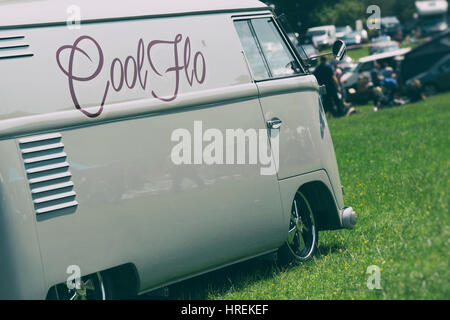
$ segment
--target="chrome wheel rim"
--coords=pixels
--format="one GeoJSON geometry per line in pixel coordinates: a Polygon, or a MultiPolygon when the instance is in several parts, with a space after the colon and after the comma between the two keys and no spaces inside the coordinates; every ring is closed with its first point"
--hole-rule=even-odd
{"type": "Polygon", "coordinates": [[[313,213],[306,198],[299,192],[297,192],[292,205],[289,230],[287,241],[287,245],[292,254],[299,260],[304,260],[309,258],[313,252],[316,244],[316,228],[313,213]]]}
{"type": "Polygon", "coordinates": [[[73,289],[68,288],[67,284],[60,284],[53,287],[53,291],[52,298],[59,300],[106,300],[106,294],[103,279],[100,273],[95,273],[81,278],[78,286],[73,289]]]}

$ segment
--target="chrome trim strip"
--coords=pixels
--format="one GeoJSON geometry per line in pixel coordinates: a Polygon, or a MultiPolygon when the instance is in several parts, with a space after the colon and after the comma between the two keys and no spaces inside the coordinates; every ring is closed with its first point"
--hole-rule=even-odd
{"type": "Polygon", "coordinates": [[[72,175],[68,170],[67,172],[59,173],[60,174],[47,175],[42,177],[30,179],[28,183],[32,184],[49,181],[58,179],[62,178],[71,177],[72,175]]]}
{"type": "Polygon", "coordinates": [[[35,152],[43,151],[61,148],[62,148],[65,146],[61,143],[54,143],[56,144],[43,145],[41,146],[28,148],[22,149],[22,154],[34,153],[35,152]]]}
{"type": "Polygon", "coordinates": [[[43,208],[36,210],[36,214],[39,215],[45,213],[52,212],[50,211],[55,211],[66,208],[78,206],[78,202],[76,201],[70,201],[72,202],[64,203],[60,204],[43,208]]]}
{"type": "Polygon", "coordinates": [[[65,162],[61,163],[59,163],[40,167],[32,168],[26,170],[27,174],[39,173],[40,172],[48,171],[61,168],[69,167],[69,163],[65,162]]]}
{"type": "MultiPolygon", "coordinates": [[[[258,92],[255,84],[250,82],[250,76],[248,83],[221,88],[212,89],[180,94],[176,100],[169,102],[164,102],[153,98],[130,101],[105,105],[102,114],[96,118],[88,118],[79,111],[74,108],[71,110],[47,113],[23,117],[0,120],[0,140],[45,131],[65,129],[73,127],[95,125],[107,122],[123,120],[131,118],[149,116],[156,113],[167,112],[195,107],[195,108],[211,106],[220,103],[229,103],[238,100],[258,98],[258,92]]],[[[282,92],[315,90],[319,90],[315,77],[310,75],[301,75],[287,79],[265,81],[265,92],[273,91],[274,94],[282,92]],[[277,85],[276,81],[285,81],[291,85],[277,85]]],[[[97,105],[93,107],[86,107],[85,110],[91,113],[97,112],[99,108],[97,105]]]]}
{"type": "Polygon", "coordinates": [[[0,41],[5,40],[14,40],[23,39],[26,37],[23,35],[18,35],[16,36],[4,36],[0,37],[0,41]]]}
{"type": "Polygon", "coordinates": [[[62,153],[57,153],[44,156],[37,157],[26,159],[24,161],[25,164],[29,164],[38,162],[50,160],[67,157],[67,154],[64,152],[60,152],[62,153]]]}
{"type": "Polygon", "coordinates": [[[34,56],[34,53],[30,52],[25,53],[17,54],[0,55],[0,60],[7,59],[21,58],[30,57],[34,56]]]}
{"type": "Polygon", "coordinates": [[[27,44],[9,44],[11,45],[6,45],[0,46],[0,50],[5,49],[20,49],[27,48],[30,46],[27,44]]]}
{"type": "Polygon", "coordinates": [[[61,183],[47,186],[33,189],[31,190],[32,194],[35,194],[49,191],[61,189],[74,186],[74,184],[72,181],[68,181],[68,182],[61,183]]]}
{"type": "Polygon", "coordinates": [[[77,194],[73,191],[69,191],[71,192],[60,193],[62,194],[56,194],[51,196],[40,198],[35,199],[33,202],[36,204],[45,203],[43,202],[48,202],[52,201],[66,198],[71,197],[76,195],[77,194]]]}
{"type": "Polygon", "coordinates": [[[59,133],[50,133],[52,134],[48,134],[30,137],[19,139],[19,143],[22,144],[39,141],[61,138],[63,136],[59,133]]]}

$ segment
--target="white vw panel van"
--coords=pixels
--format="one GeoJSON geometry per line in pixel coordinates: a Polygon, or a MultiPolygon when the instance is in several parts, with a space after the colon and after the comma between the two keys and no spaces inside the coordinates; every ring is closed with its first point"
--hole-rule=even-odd
{"type": "MultiPolygon", "coordinates": [[[[125,292],[141,294],[199,274],[254,257],[279,251],[283,257],[300,261],[310,259],[317,247],[318,231],[354,227],[357,218],[351,207],[345,207],[332,141],[320,100],[318,82],[305,68],[268,7],[256,0],[208,1],[204,0],[130,1],[17,0],[0,2],[0,299],[103,299],[120,297],[125,292]],[[192,163],[174,161],[174,132],[192,132],[195,137],[200,122],[203,132],[225,133],[229,130],[268,132],[260,144],[276,161],[276,170],[264,174],[264,163],[206,163],[196,158],[198,148],[207,150],[205,141],[184,143],[189,147],[193,144],[192,163]]],[[[227,143],[222,146],[227,155],[231,149],[227,143]]],[[[250,133],[243,141],[251,140],[250,133]]]]}

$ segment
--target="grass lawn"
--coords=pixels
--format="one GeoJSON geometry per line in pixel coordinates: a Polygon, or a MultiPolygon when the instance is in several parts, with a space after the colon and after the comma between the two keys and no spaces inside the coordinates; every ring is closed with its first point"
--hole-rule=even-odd
{"type": "Polygon", "coordinates": [[[449,127],[450,119],[450,92],[432,97],[423,102],[384,110],[374,113],[369,106],[359,107],[361,113],[347,118],[328,120],[333,138],[342,182],[345,187],[345,203],[354,207],[358,215],[358,223],[355,230],[324,231],[319,234],[319,254],[311,261],[281,269],[271,262],[253,260],[220,270],[173,286],[171,298],[200,299],[450,299],[449,211],[450,159],[449,127]],[[381,271],[381,290],[369,290],[366,285],[369,276],[365,270],[371,265],[377,265],[381,271]]]}
{"type": "Polygon", "coordinates": [[[353,59],[355,61],[353,62],[358,62],[359,59],[370,55],[368,46],[364,46],[366,47],[356,48],[358,49],[347,50],[347,55],[353,59]]]}

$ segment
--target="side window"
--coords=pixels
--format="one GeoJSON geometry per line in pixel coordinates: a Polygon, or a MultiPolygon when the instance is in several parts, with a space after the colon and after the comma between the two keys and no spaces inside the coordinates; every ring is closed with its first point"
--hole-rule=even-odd
{"type": "Polygon", "coordinates": [[[298,74],[302,74],[302,70],[294,56],[271,18],[258,18],[244,21],[236,21],[235,24],[237,30],[243,47],[253,73],[255,80],[260,80],[290,76],[298,74]],[[261,71],[263,66],[266,72],[261,71]]]}
{"type": "Polygon", "coordinates": [[[263,58],[255,38],[250,28],[249,20],[244,20],[242,21],[236,21],[235,24],[236,29],[239,36],[247,59],[250,65],[255,80],[260,80],[269,78],[269,74],[263,58]]]}

